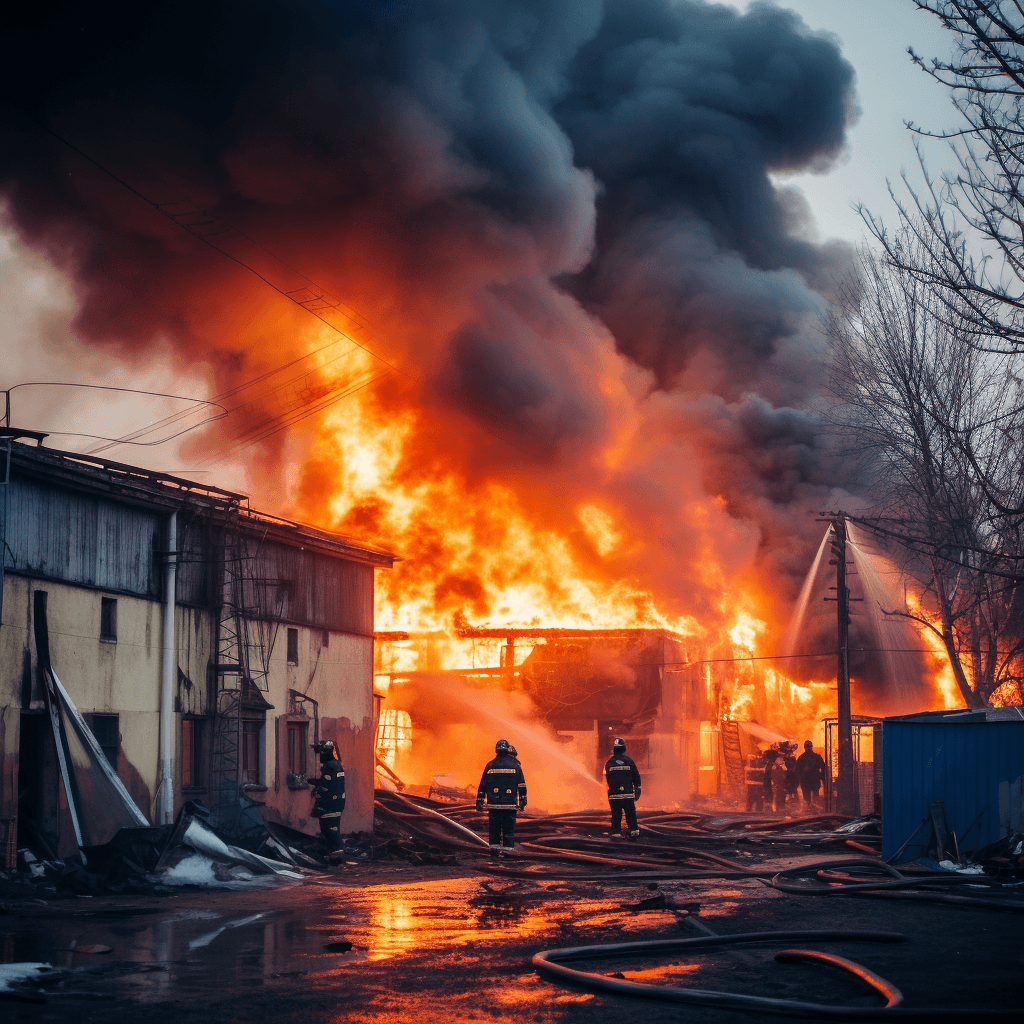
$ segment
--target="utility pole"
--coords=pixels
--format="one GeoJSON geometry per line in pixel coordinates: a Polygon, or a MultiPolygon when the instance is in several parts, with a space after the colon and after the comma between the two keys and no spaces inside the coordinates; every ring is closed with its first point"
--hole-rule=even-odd
{"type": "Polygon", "coordinates": [[[854,815],[859,811],[854,805],[855,799],[849,664],[849,604],[850,592],[846,585],[846,568],[847,530],[845,517],[839,515],[831,520],[833,533],[831,549],[836,567],[836,584],[838,651],[837,682],[838,747],[837,810],[839,814],[854,815]]]}

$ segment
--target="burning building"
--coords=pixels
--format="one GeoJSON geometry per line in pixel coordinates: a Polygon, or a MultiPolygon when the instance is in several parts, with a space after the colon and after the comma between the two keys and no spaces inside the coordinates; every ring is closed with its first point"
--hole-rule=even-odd
{"type": "Polygon", "coordinates": [[[14,443],[10,453],[10,478],[3,486],[3,596],[0,638],[0,817],[17,824],[22,841],[46,855],[66,855],[76,850],[76,831],[96,844],[110,839],[89,828],[93,807],[70,806],[66,788],[81,791],[74,745],[62,761],[48,710],[68,716],[80,712],[144,821],[170,821],[186,799],[214,807],[214,821],[231,832],[246,807],[260,807],[268,820],[311,831],[308,777],[318,772],[310,745],[317,739],[332,739],[348,769],[348,800],[341,826],[346,832],[372,828],[374,704],[372,691],[374,571],[391,566],[394,556],[333,534],[256,512],[241,494],[96,458],[14,443]],[[49,665],[65,690],[47,696],[42,668],[49,665]]]}
{"type": "Polygon", "coordinates": [[[826,170],[842,158],[856,113],[855,74],[833,38],[812,32],[794,14],[760,3],[744,13],[696,0],[475,0],[407,5],[305,2],[281,12],[229,0],[201,4],[149,4],[129,20],[100,9],[88,17],[25,8],[5,40],[8,71],[31,101],[32,119],[6,108],[0,140],[2,213],[25,253],[74,285],[69,337],[55,345],[62,368],[76,344],[113,362],[191,378],[224,412],[189,435],[151,429],[146,439],[230,471],[239,444],[248,445],[245,488],[259,505],[405,557],[375,582],[378,629],[443,634],[420,658],[385,652],[386,726],[438,768],[480,755],[483,733],[454,734],[444,719],[456,673],[461,707],[487,693],[510,722],[541,721],[551,748],[592,778],[607,728],[624,730],[652,762],[672,756],[677,795],[706,789],[713,774],[711,723],[723,717],[818,719],[829,671],[705,673],[691,665],[697,643],[722,659],[775,652],[819,533],[803,513],[859,486],[849,461],[834,457],[824,430],[819,315],[851,263],[848,245],[817,238],[808,206],[785,176],[826,170]],[[536,632],[481,662],[455,649],[460,616],[501,630],[574,630],[548,639],[536,632]],[[166,26],[192,20],[212,26],[183,45],[166,26]]]}
{"type": "Polygon", "coordinates": [[[718,703],[697,641],[667,630],[481,629],[461,627],[454,636],[465,646],[481,640],[500,651],[500,666],[463,665],[457,668],[395,669],[394,662],[414,652],[418,662],[429,663],[431,645],[453,641],[448,634],[379,633],[378,679],[385,679],[386,707],[378,734],[378,755],[400,775],[405,768],[418,783],[440,771],[445,778],[468,777],[477,759],[501,733],[522,749],[524,764],[540,776],[532,790],[543,806],[559,806],[576,775],[575,798],[593,801],[601,792],[577,785],[582,780],[599,782],[614,739],[622,736],[646,779],[645,792],[653,803],[687,802],[695,794],[716,792],[719,773],[718,703]],[[437,745],[436,736],[457,726],[464,738],[437,745]],[[426,745],[431,753],[422,756],[416,747],[426,745]]]}

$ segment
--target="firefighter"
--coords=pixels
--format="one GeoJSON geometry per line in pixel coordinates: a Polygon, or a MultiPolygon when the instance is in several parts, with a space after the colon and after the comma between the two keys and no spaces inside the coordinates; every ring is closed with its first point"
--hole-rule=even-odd
{"type": "Polygon", "coordinates": [[[495,758],[488,763],[484,769],[478,790],[476,805],[477,812],[481,813],[486,805],[489,818],[489,846],[493,857],[511,851],[514,846],[514,834],[517,809],[525,809],[527,802],[527,789],[522,768],[512,753],[512,749],[507,740],[501,739],[495,745],[495,758]]]}
{"type": "Polygon", "coordinates": [[[812,741],[807,739],[804,743],[804,752],[796,761],[796,771],[805,803],[809,807],[815,807],[821,783],[826,780],[826,767],[823,758],[814,751],[812,741]]]}
{"type": "Polygon", "coordinates": [[[625,815],[629,838],[635,841],[640,834],[636,814],[636,801],[641,797],[641,777],[634,761],[626,755],[626,745],[623,739],[615,738],[613,745],[613,754],[606,763],[605,768],[612,822],[611,833],[620,831],[623,811],[625,815]]]}
{"type": "Polygon", "coordinates": [[[751,812],[762,812],[764,805],[765,763],[764,755],[758,754],[749,757],[745,770],[746,800],[746,811],[751,812]]]}
{"type": "Polygon", "coordinates": [[[770,812],[772,808],[773,798],[772,775],[772,768],[776,759],[779,755],[778,749],[770,747],[763,752],[762,757],[764,765],[763,798],[763,806],[770,812]]]}
{"type": "Polygon", "coordinates": [[[345,806],[345,773],[342,765],[336,756],[334,743],[328,739],[314,745],[314,749],[318,752],[321,763],[321,774],[313,785],[314,805],[310,815],[319,819],[321,833],[327,845],[329,858],[343,847],[339,829],[340,818],[345,806]]]}
{"type": "Polygon", "coordinates": [[[780,748],[774,750],[775,755],[771,761],[766,774],[770,775],[771,789],[775,813],[781,814],[785,810],[787,799],[788,777],[789,773],[786,764],[785,751],[780,748]]]}
{"type": "Polygon", "coordinates": [[[797,803],[798,799],[798,780],[796,751],[797,747],[795,742],[787,741],[781,748],[787,772],[786,779],[786,790],[787,802],[797,803]]]}

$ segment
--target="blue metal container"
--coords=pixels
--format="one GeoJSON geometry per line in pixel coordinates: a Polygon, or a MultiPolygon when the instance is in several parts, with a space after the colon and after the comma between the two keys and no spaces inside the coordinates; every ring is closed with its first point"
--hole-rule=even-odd
{"type": "Polygon", "coordinates": [[[956,834],[961,851],[976,850],[1008,834],[1024,830],[1024,708],[989,708],[976,711],[931,712],[883,720],[883,833],[882,858],[889,859],[910,839],[899,860],[908,861],[926,855],[932,842],[930,822],[922,826],[923,819],[929,818],[932,801],[943,800],[947,829],[956,834]]]}

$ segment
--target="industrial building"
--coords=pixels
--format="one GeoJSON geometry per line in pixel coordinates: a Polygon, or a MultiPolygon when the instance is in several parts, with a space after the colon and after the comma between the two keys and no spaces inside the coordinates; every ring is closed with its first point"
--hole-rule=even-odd
{"type": "Polygon", "coordinates": [[[76,850],[44,694],[37,635],[44,628],[52,668],[143,815],[150,823],[169,821],[187,799],[215,808],[213,821],[229,829],[236,817],[261,805],[266,819],[311,832],[309,777],[318,774],[311,744],[318,739],[333,739],[347,770],[348,803],[340,825],[343,832],[372,829],[375,708],[373,693],[374,570],[390,568],[394,557],[337,535],[254,511],[242,494],[101,459],[44,448],[10,441],[9,464],[0,468],[0,528],[4,529],[0,645],[0,819],[17,826],[19,844],[32,842],[60,857],[76,850]]]}
{"type": "Polygon", "coordinates": [[[692,639],[664,629],[480,628],[466,626],[447,633],[378,632],[377,670],[388,688],[388,708],[378,741],[378,755],[401,770],[404,758],[397,755],[400,737],[410,751],[422,735],[436,731],[442,722],[479,720],[478,704],[454,700],[450,692],[443,704],[425,686],[430,680],[444,689],[444,678],[478,690],[514,692],[528,697],[532,715],[551,733],[567,757],[600,779],[615,736],[623,736],[646,781],[645,794],[652,805],[718,792],[722,760],[717,691],[704,665],[702,648],[692,639]],[[437,648],[454,645],[482,644],[499,650],[498,665],[439,669],[437,648]],[[412,661],[417,668],[395,668],[395,661],[412,661]]]}

